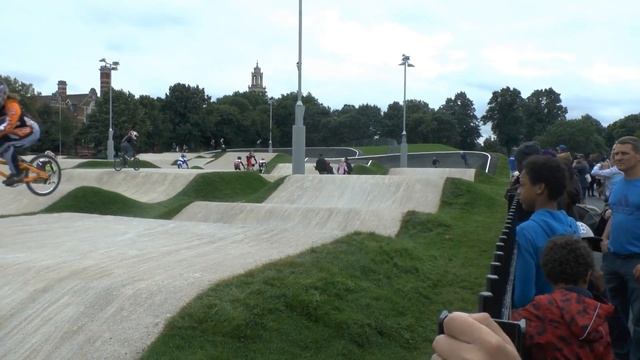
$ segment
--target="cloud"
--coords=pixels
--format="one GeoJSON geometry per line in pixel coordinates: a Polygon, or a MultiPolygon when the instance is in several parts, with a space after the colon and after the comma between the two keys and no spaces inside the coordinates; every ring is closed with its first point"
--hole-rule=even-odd
{"type": "Polygon", "coordinates": [[[410,55],[415,68],[411,69],[414,77],[428,79],[448,73],[461,71],[467,67],[468,56],[466,52],[452,47],[453,35],[446,31],[422,33],[399,23],[388,21],[374,21],[347,19],[335,10],[326,9],[308,16],[303,25],[303,64],[307,61],[312,76],[328,79],[361,78],[371,77],[380,78],[396,77],[397,75],[393,70],[401,60],[402,53],[410,55]],[[305,44],[313,44],[313,48],[305,47],[305,44]]]}
{"type": "Polygon", "coordinates": [[[627,84],[634,82],[640,81],[640,67],[623,66],[615,65],[610,65],[602,63],[595,63],[582,72],[582,76],[600,85],[612,85],[620,83],[627,84]]]}
{"type": "Polygon", "coordinates": [[[562,74],[566,67],[576,61],[576,56],[570,53],[538,50],[531,47],[521,48],[510,46],[492,46],[482,51],[482,56],[488,64],[497,72],[513,76],[533,78],[533,77],[557,75],[562,74]]]}

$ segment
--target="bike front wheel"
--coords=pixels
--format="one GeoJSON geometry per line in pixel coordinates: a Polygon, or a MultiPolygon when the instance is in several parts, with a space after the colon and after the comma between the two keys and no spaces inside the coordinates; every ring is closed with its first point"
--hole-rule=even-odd
{"type": "Polygon", "coordinates": [[[59,164],[55,158],[44,154],[40,154],[32,158],[30,162],[30,166],[26,168],[27,173],[25,177],[25,182],[29,191],[38,196],[47,196],[54,192],[59,186],[61,179],[61,169],[59,164]]]}
{"type": "Polygon", "coordinates": [[[129,161],[131,161],[132,168],[136,171],[140,170],[140,160],[136,157],[135,157],[129,161]]]}

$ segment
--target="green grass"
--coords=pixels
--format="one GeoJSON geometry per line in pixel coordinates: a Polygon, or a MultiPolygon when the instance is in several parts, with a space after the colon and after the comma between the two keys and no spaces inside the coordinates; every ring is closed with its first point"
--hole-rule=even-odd
{"type": "Polygon", "coordinates": [[[357,175],[384,175],[388,174],[388,169],[376,161],[372,161],[370,165],[368,166],[360,164],[353,165],[353,170],[352,174],[357,175]]]}
{"type": "Polygon", "coordinates": [[[258,203],[264,201],[285,179],[270,183],[255,172],[212,172],[197,175],[184,189],[170,199],[156,203],[146,203],[137,201],[120,194],[94,187],[80,187],[71,191],[56,202],[42,211],[46,213],[63,212],[74,212],[162,219],[171,219],[185,207],[195,201],[238,202],[251,202],[258,203]]]}
{"type": "Polygon", "coordinates": [[[265,172],[266,174],[270,174],[277,165],[281,163],[292,163],[292,158],[290,155],[278,153],[268,162],[266,168],[265,172]]]}
{"type": "MultiPolygon", "coordinates": [[[[445,151],[457,151],[458,149],[452,147],[447,145],[439,144],[408,144],[408,152],[422,152],[445,151]]],[[[391,147],[393,146],[368,146],[356,148],[362,152],[362,155],[380,155],[390,153],[395,153],[399,152],[399,146],[391,147]]]]}
{"type": "MultiPolygon", "coordinates": [[[[81,162],[72,167],[76,169],[105,169],[107,168],[112,169],[114,165],[113,166],[113,161],[107,160],[89,160],[87,161],[81,162]]],[[[150,162],[143,160],[139,160],[140,168],[159,168],[158,166],[150,162]]]]}
{"type": "MultiPolygon", "coordinates": [[[[435,214],[410,212],[405,215],[399,234],[394,238],[365,233],[354,233],[330,243],[261,267],[215,285],[195,298],[168,322],[162,333],[149,347],[143,359],[425,359],[431,350],[430,346],[436,331],[437,317],[441,310],[476,311],[477,293],[482,290],[493,248],[505,217],[505,205],[502,197],[506,183],[503,176],[480,175],[476,183],[455,179],[447,179],[439,212],[435,214]]],[[[506,170],[506,160],[502,159],[498,175],[506,170]]]]}

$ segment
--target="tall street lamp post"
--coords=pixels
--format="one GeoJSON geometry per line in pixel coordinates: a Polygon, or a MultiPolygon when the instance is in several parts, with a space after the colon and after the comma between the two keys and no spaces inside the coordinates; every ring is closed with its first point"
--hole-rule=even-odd
{"type": "Polygon", "coordinates": [[[297,93],[298,97],[295,107],[295,123],[292,130],[292,174],[305,174],[305,128],[303,124],[304,111],[305,109],[302,103],[301,78],[301,72],[302,64],[301,60],[302,46],[302,0],[299,0],[299,17],[298,60],[297,64],[298,74],[298,89],[297,93]]]}
{"type": "Polygon", "coordinates": [[[271,153],[273,152],[272,143],[272,112],[273,98],[269,98],[268,103],[269,103],[270,111],[270,118],[269,127],[269,147],[268,152],[271,153]]]}
{"type": "Polygon", "coordinates": [[[414,67],[414,65],[409,62],[410,56],[403,54],[402,57],[402,61],[399,65],[404,67],[404,89],[403,112],[403,127],[401,144],[400,151],[400,168],[407,168],[408,147],[406,139],[407,134],[406,133],[406,71],[407,67],[414,67]]]}
{"type": "Polygon", "coordinates": [[[113,133],[112,108],[112,71],[118,71],[119,62],[114,60],[111,64],[104,58],[98,60],[106,65],[104,65],[109,71],[109,128],[107,144],[107,156],[108,160],[113,160],[115,152],[114,150],[113,133]]]}

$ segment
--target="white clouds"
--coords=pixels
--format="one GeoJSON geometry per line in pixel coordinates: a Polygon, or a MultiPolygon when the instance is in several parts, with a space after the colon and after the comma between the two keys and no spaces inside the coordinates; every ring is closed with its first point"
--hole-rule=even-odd
{"type": "Polygon", "coordinates": [[[583,76],[597,84],[610,86],[618,84],[626,84],[631,85],[636,88],[638,88],[638,82],[640,82],[640,67],[638,66],[633,67],[629,66],[612,65],[601,63],[595,63],[582,72],[583,76]]]}
{"type": "Polygon", "coordinates": [[[530,47],[521,48],[513,46],[492,46],[483,51],[483,57],[493,69],[493,70],[503,74],[520,77],[530,78],[542,76],[550,76],[563,74],[569,66],[576,61],[576,56],[570,53],[541,50],[530,47]]]}
{"type": "MultiPolygon", "coordinates": [[[[402,53],[410,55],[415,68],[407,69],[407,94],[438,107],[445,98],[464,90],[474,101],[478,110],[483,109],[492,92],[508,85],[516,87],[526,94],[534,89],[552,87],[561,92],[570,113],[597,112],[599,106],[606,117],[614,115],[603,102],[586,109],[584,102],[570,102],[577,94],[594,99],[625,98],[624,103],[615,105],[620,111],[639,112],[640,52],[634,45],[640,36],[636,19],[640,6],[638,0],[621,0],[612,5],[603,1],[541,0],[531,3],[496,0],[481,2],[466,0],[447,2],[436,0],[334,0],[312,1],[303,0],[303,91],[312,93],[329,106],[338,108],[345,104],[374,103],[382,108],[402,96],[402,68],[398,66],[402,53]]],[[[276,96],[296,89],[298,1],[233,0],[138,0],[114,0],[108,3],[91,1],[81,6],[74,0],[7,2],[5,13],[29,13],[30,25],[25,27],[19,17],[6,19],[7,29],[20,29],[20,35],[6,38],[0,73],[17,76],[23,74],[43,93],[55,92],[57,80],[64,79],[76,93],[98,86],[98,58],[105,57],[123,62],[115,77],[116,86],[137,94],[162,96],[175,81],[203,86],[212,94],[219,95],[246,90],[255,61],[259,59],[269,93],[276,96]],[[10,55],[6,49],[20,49],[10,55]]]]}

